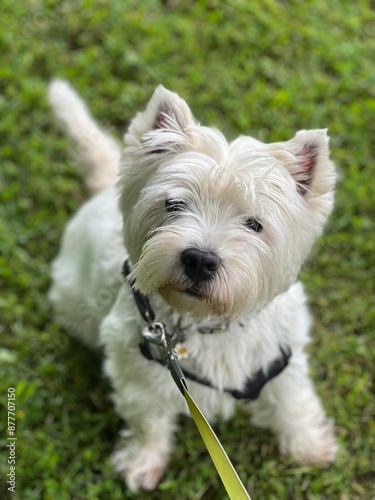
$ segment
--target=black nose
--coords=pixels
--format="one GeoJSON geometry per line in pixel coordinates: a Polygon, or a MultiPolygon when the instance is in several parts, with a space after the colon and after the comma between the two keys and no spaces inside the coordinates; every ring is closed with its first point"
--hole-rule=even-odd
{"type": "Polygon", "coordinates": [[[218,256],[212,252],[205,252],[194,248],[190,248],[182,252],[181,256],[181,260],[186,276],[192,280],[196,284],[211,279],[219,268],[220,261],[218,256]]]}

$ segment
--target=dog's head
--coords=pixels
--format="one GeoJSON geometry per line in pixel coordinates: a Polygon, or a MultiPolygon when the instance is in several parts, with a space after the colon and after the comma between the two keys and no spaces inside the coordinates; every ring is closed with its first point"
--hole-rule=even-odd
{"type": "Polygon", "coordinates": [[[125,138],[128,145],[123,152],[119,185],[121,210],[123,214],[125,243],[131,259],[136,286],[145,294],[159,294],[179,312],[202,316],[219,315],[229,317],[251,310],[258,310],[293,283],[315,240],[319,236],[332,209],[335,177],[333,164],[329,159],[328,138],[325,130],[300,131],[290,141],[266,144],[244,135],[229,144],[219,131],[198,125],[185,101],[160,86],[155,92],[146,110],[135,117],[125,138]]]}

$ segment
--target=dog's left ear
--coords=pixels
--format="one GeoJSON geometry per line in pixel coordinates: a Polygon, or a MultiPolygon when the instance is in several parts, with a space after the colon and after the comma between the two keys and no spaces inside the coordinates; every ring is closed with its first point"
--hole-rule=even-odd
{"type": "Polygon", "coordinates": [[[175,93],[167,90],[160,84],[155,91],[144,112],[138,113],[130,125],[128,133],[125,138],[129,145],[137,146],[141,146],[145,153],[161,153],[182,151],[188,147],[189,143],[189,128],[196,123],[189,107],[184,100],[175,93]]]}
{"type": "Polygon", "coordinates": [[[279,144],[283,144],[283,152],[279,151],[275,154],[286,166],[289,172],[296,182],[296,187],[299,194],[304,197],[319,196],[324,194],[333,190],[335,181],[334,165],[329,158],[329,139],[326,128],[308,131],[304,130],[298,132],[293,139],[279,144]]]}

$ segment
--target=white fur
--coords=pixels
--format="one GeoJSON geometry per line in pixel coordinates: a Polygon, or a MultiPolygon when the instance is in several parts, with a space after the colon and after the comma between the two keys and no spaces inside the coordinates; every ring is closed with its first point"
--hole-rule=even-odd
{"type": "MultiPolygon", "coordinates": [[[[327,463],[335,458],[336,445],[331,422],[327,418],[309,377],[305,347],[311,322],[302,285],[296,279],[301,266],[322,230],[333,204],[334,168],[330,161],[326,131],[302,131],[285,143],[266,144],[249,137],[241,137],[229,145],[220,132],[198,125],[183,99],[159,86],[144,113],[139,113],[133,121],[126,136],[127,147],[122,154],[119,184],[104,190],[86,203],[68,224],[59,255],[53,263],[50,297],[60,318],[71,332],[91,346],[102,344],[105,350],[105,372],[112,381],[115,409],[127,422],[132,434],[114,456],[114,464],[132,490],[155,488],[163,474],[171,453],[176,416],[188,408],[166,369],[155,362],[146,360],[139,351],[140,333],[144,326],[128,284],[121,281],[121,266],[129,254],[136,286],[149,297],[158,321],[164,322],[170,331],[180,327],[186,334],[185,345],[190,357],[181,361],[182,367],[208,379],[219,388],[241,389],[247,378],[260,369],[266,370],[271,362],[280,355],[280,346],[291,346],[292,357],[287,368],[263,387],[259,399],[251,403],[254,424],[271,428],[278,438],[281,451],[293,455],[303,463],[327,463]],[[190,284],[181,267],[179,257],[182,251],[192,246],[218,254],[221,262],[217,277],[200,288],[200,299],[185,295],[190,284]],[[186,205],[185,211],[166,213],[165,199],[182,200],[186,205]],[[226,326],[224,331],[203,335],[198,328],[218,323],[226,326]],[[262,222],[263,231],[257,234],[244,224],[250,217],[262,222]],[[121,198],[118,209],[116,190],[121,198]],[[313,175],[308,174],[313,163],[313,175]]],[[[91,130],[100,130],[68,83],[58,82],[50,86],[51,103],[75,141],[91,130]],[[69,114],[60,112],[69,99],[69,114]],[[77,116],[84,116],[78,129],[77,116]]],[[[234,410],[234,400],[229,394],[189,382],[191,393],[208,419],[229,418],[234,410]]],[[[94,143],[88,164],[99,177],[102,144],[94,143]]],[[[113,150],[113,161],[118,153],[117,145],[113,150]]]]}

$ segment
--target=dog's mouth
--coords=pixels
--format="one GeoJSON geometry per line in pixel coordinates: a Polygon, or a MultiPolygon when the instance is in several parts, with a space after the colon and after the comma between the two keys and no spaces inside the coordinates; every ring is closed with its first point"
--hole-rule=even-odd
{"type": "Polygon", "coordinates": [[[203,293],[202,295],[202,290],[200,290],[196,288],[187,288],[189,289],[182,290],[181,293],[190,297],[199,299],[200,300],[204,300],[203,293]]]}
{"type": "Polygon", "coordinates": [[[190,287],[185,288],[175,287],[171,288],[170,290],[187,297],[197,299],[201,301],[205,300],[207,298],[207,294],[204,289],[197,287],[192,286],[190,287]]]}
{"type": "Polygon", "coordinates": [[[212,291],[208,285],[208,283],[202,284],[199,286],[187,283],[176,285],[175,283],[174,286],[170,285],[159,288],[159,293],[167,303],[181,313],[189,313],[197,317],[220,316],[228,316],[228,312],[226,308],[226,304],[218,300],[219,299],[211,294],[212,291]]]}
{"type": "Polygon", "coordinates": [[[175,305],[175,299],[172,297],[175,296],[178,304],[181,299],[189,299],[193,301],[206,302],[209,298],[209,291],[206,287],[196,286],[185,284],[185,286],[166,286],[159,288],[159,292],[169,303],[170,299],[175,305]]]}

